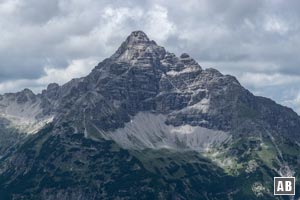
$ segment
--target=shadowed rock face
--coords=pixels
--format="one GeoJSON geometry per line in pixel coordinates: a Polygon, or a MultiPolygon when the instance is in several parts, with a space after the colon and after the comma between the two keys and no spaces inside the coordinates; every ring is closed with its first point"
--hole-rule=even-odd
{"type": "Polygon", "coordinates": [[[235,136],[239,134],[254,135],[266,129],[292,139],[300,132],[300,121],[298,115],[290,109],[279,105],[268,99],[261,97],[256,97],[242,87],[234,77],[227,75],[223,75],[215,69],[207,69],[203,70],[195,60],[185,53],[178,57],[159,46],[141,31],[137,31],[132,33],[111,57],[98,64],[95,68],[87,77],[74,80],[57,89],[58,103],[55,103],[57,112],[73,115],[67,117],[80,121],[85,117],[91,119],[96,123],[98,128],[105,130],[111,130],[121,127],[140,111],[149,111],[167,115],[166,123],[177,126],[186,124],[230,132],[235,136]],[[110,117],[114,120],[106,120],[110,117]]]}
{"type": "MultiPolygon", "coordinates": [[[[175,126],[191,125],[229,133],[234,138],[243,135],[260,135],[269,132],[294,140],[299,140],[300,122],[299,116],[290,109],[279,105],[268,99],[261,97],[256,97],[242,87],[236,79],[229,75],[224,75],[212,68],[203,70],[199,64],[185,52],[179,58],[149,39],[143,31],[136,31],[131,33],[112,56],[99,63],[88,76],[78,79],[74,79],[62,86],[52,83],[41,94],[35,95],[28,88],[18,93],[5,94],[1,96],[0,107],[2,117],[9,122],[7,127],[21,133],[35,133],[46,124],[54,120],[55,125],[65,122],[73,122],[78,130],[84,132],[88,123],[97,128],[100,132],[111,131],[124,127],[138,112],[150,112],[164,115],[164,124],[175,126]],[[25,124],[20,126],[20,121],[25,124]]],[[[104,134],[98,134],[100,138],[104,134]]]]}
{"type": "MultiPolygon", "coordinates": [[[[226,159],[233,157],[234,161],[246,166],[249,159],[257,159],[256,151],[260,152],[263,145],[274,144],[274,159],[270,163],[278,161],[275,166],[265,166],[269,163],[260,163],[262,173],[274,175],[283,167],[292,163],[291,154],[285,154],[280,145],[292,144],[297,145],[300,139],[300,117],[290,109],[277,104],[269,99],[255,96],[241,86],[234,76],[220,74],[216,69],[203,69],[195,60],[185,53],[178,57],[149,39],[143,31],[136,31],[131,33],[112,56],[102,61],[86,77],[75,79],[61,86],[55,83],[51,84],[40,94],[35,95],[28,89],[18,93],[0,95],[1,133],[0,144],[8,137],[10,143],[15,145],[14,150],[7,151],[7,147],[3,148],[2,153],[0,183],[4,186],[0,193],[4,195],[15,195],[16,199],[27,198],[54,199],[73,199],[75,194],[80,199],[89,199],[112,196],[118,198],[140,197],[142,190],[137,192],[139,184],[144,186],[145,198],[156,197],[162,199],[171,198],[173,193],[177,199],[200,199],[208,196],[212,199],[228,199],[222,193],[240,195],[245,199],[254,197],[241,192],[233,193],[234,188],[222,186],[226,181],[211,178],[210,184],[218,182],[221,187],[207,194],[196,191],[200,189],[192,178],[194,170],[197,181],[205,185],[206,190],[210,190],[203,177],[208,174],[222,176],[236,184],[243,179],[228,177],[216,164],[202,158],[199,152],[226,151],[226,159]],[[131,181],[120,179],[122,174],[129,175],[131,181]],[[158,164],[163,160],[163,167],[152,164],[155,158],[158,164]],[[125,187],[120,180],[133,185],[125,187]],[[146,151],[149,157],[144,157],[141,151],[146,151]],[[21,137],[10,137],[12,133],[21,137]],[[175,179],[178,183],[167,183],[175,179]],[[25,137],[29,132],[36,134],[25,137]],[[153,189],[155,184],[162,187],[153,189]],[[30,186],[38,184],[37,189],[30,186]],[[195,158],[197,163],[190,164],[195,158]],[[196,157],[191,151],[197,151],[196,157]],[[19,122],[26,122],[22,127],[19,122]],[[256,139],[250,142],[248,138],[256,139]],[[170,188],[163,186],[171,184],[170,188]],[[283,142],[278,145],[277,140],[283,142]],[[12,190],[13,185],[18,186],[12,190]],[[57,192],[56,197],[52,192],[57,192]]],[[[223,159],[221,165],[226,166],[223,159]]],[[[272,199],[269,195],[264,199],[272,199]]],[[[263,152],[262,155],[270,155],[263,152]]]]}

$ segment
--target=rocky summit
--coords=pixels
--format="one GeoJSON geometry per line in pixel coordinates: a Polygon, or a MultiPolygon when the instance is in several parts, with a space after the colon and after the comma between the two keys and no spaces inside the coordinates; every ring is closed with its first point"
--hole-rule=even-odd
{"type": "MultiPolygon", "coordinates": [[[[241,85],[235,77],[222,74],[214,68],[204,69],[191,57],[186,53],[177,56],[149,39],[143,31],[133,31],[112,56],[99,63],[86,77],[74,79],[61,86],[52,83],[38,95],[28,89],[15,93],[9,93],[0,95],[0,199],[86,200],[101,199],[254,199],[296,199],[300,197],[298,189],[295,196],[273,196],[273,176],[294,176],[299,179],[300,153],[300,118],[292,109],[282,106],[267,98],[255,96],[241,85]]],[[[295,187],[300,187],[298,182],[295,187]]]]}

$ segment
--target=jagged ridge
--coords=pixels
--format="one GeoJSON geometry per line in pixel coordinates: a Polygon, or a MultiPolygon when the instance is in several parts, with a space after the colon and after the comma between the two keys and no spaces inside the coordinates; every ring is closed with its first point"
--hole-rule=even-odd
{"type": "MultiPolygon", "coordinates": [[[[120,147],[141,151],[153,148],[150,152],[166,148],[177,151],[176,155],[183,151],[190,155],[189,150],[205,151],[210,159],[222,166],[225,171],[228,167],[241,173],[248,161],[254,159],[258,166],[257,172],[275,175],[284,169],[289,173],[297,170],[288,168],[296,161],[296,155],[300,150],[297,144],[299,140],[300,120],[298,115],[290,109],[279,105],[269,99],[254,96],[247,90],[232,76],[222,74],[214,69],[203,69],[195,60],[185,53],[178,57],[159,46],[139,30],[131,34],[114,54],[97,65],[90,74],[85,77],[72,80],[64,85],[51,84],[41,94],[35,95],[28,90],[14,94],[1,95],[2,113],[15,109],[20,110],[34,107],[35,112],[25,112],[35,123],[44,122],[43,119],[53,118],[52,122],[35,135],[28,137],[23,145],[18,142],[21,147],[16,152],[7,154],[2,160],[2,184],[11,187],[10,183],[23,185],[23,176],[27,174],[30,181],[41,183],[43,165],[49,179],[62,177],[63,171],[69,171],[76,160],[79,172],[68,174],[74,185],[81,188],[88,185],[77,182],[79,178],[86,178],[94,164],[98,160],[88,156],[91,149],[109,153],[110,157],[117,148],[115,156],[121,158],[123,165],[132,154],[120,147]],[[143,130],[139,124],[151,119],[154,126],[160,126],[152,131],[143,130]],[[19,177],[21,182],[17,182],[11,177],[19,177]],[[260,156],[272,156],[264,160],[260,156]],[[287,149],[292,145],[293,149],[287,149]],[[47,153],[50,147],[51,153],[47,153]],[[123,153],[128,154],[124,158],[123,153]]],[[[53,185],[44,185],[40,188],[45,196],[41,197],[39,192],[28,188],[25,190],[40,198],[51,199],[47,189],[55,190],[55,179],[53,185]]],[[[131,166],[134,171],[137,164],[139,170],[150,170],[153,176],[165,177],[155,165],[152,169],[144,169],[138,161],[134,161],[131,166]]],[[[183,183],[185,192],[192,190],[189,197],[196,198],[195,187],[188,187],[189,181],[183,183]]],[[[63,192],[60,199],[70,199],[70,195],[74,190],[59,187],[63,192]]],[[[122,166],[104,155],[100,160],[110,160],[111,167],[118,169],[122,166]]],[[[8,195],[18,193],[18,197],[31,197],[26,194],[20,194],[20,189],[11,191],[8,195]]],[[[182,199],[189,198],[181,191],[175,195],[182,199]]],[[[212,193],[212,198],[222,196],[220,187],[217,193],[212,193]]],[[[9,112],[22,120],[23,115],[17,112],[9,112]]],[[[95,196],[101,196],[100,187],[95,193],[88,191],[95,196]]],[[[149,161],[137,154],[133,159],[149,161]]],[[[109,176],[103,179],[108,183],[113,172],[108,171],[109,176]]],[[[4,127],[13,120],[5,116],[3,120],[8,120],[4,127]]],[[[82,199],[90,197],[82,190],[82,199]]],[[[261,192],[267,198],[270,193],[266,190],[261,192]]],[[[251,198],[243,193],[239,190],[239,195],[251,198]]],[[[168,170],[175,163],[165,166],[168,170]]],[[[115,197],[121,197],[119,193],[114,193],[115,197]]],[[[104,193],[109,192],[106,184],[104,193]]],[[[97,182],[99,178],[89,177],[97,182]]],[[[151,191],[151,184],[146,186],[151,191]]],[[[228,192],[233,188],[223,189],[228,192]]],[[[211,165],[210,161],[206,160],[207,164],[211,165]]]]}

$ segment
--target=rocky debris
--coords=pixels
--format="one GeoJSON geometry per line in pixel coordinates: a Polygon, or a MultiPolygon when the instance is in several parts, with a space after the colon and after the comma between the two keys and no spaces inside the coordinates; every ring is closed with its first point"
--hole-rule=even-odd
{"type": "Polygon", "coordinates": [[[257,197],[261,197],[264,196],[265,191],[266,193],[266,188],[262,185],[263,184],[259,182],[255,182],[252,187],[252,190],[257,197]]]}
{"type": "Polygon", "coordinates": [[[295,173],[296,172],[292,169],[291,168],[286,162],[284,165],[282,165],[279,171],[280,176],[285,177],[294,177],[295,173]]]}
{"type": "Polygon", "coordinates": [[[255,171],[259,166],[255,160],[250,160],[248,163],[248,164],[245,171],[247,173],[251,173],[255,171]]]}

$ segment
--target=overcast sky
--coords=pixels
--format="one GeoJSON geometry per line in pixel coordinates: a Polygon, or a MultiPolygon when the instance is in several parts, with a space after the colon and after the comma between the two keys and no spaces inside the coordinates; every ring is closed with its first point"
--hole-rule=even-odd
{"type": "Polygon", "coordinates": [[[0,0],[0,93],[17,91],[26,87],[38,92],[52,82],[64,83],[73,78],[87,75],[94,66],[103,59],[111,55],[133,30],[143,30],[149,37],[168,50],[178,55],[185,51],[198,61],[203,68],[213,67],[225,74],[231,74],[237,77],[244,86],[255,94],[272,98],[279,103],[290,106],[300,114],[300,5],[299,0],[200,0],[134,0],[130,1],[122,0],[6,0],[0,0]]]}

